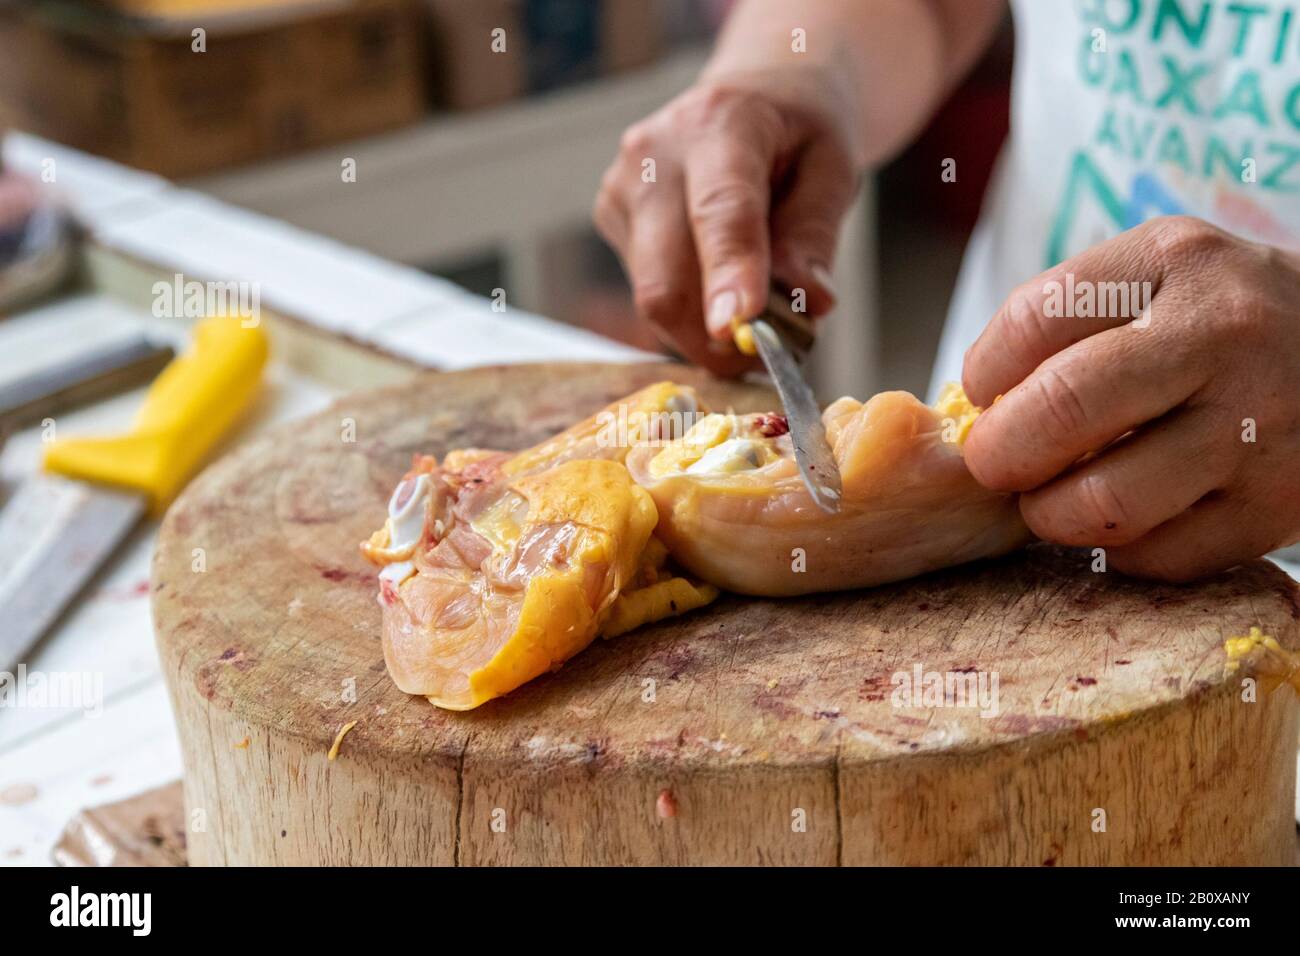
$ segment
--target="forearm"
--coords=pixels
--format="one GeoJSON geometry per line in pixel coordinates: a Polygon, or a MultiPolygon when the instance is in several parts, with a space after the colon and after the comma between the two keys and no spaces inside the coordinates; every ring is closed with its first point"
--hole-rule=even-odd
{"type": "Polygon", "coordinates": [[[728,76],[814,65],[834,76],[837,102],[827,105],[849,119],[854,157],[862,168],[880,163],[904,148],[988,45],[1006,8],[1002,0],[740,0],[728,21],[703,76],[723,83],[728,76]],[[801,49],[794,30],[803,30],[801,49]]]}

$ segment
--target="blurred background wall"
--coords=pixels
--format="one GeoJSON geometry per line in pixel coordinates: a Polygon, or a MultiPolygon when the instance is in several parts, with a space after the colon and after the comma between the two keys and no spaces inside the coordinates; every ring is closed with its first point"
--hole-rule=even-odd
{"type": "MultiPolygon", "coordinates": [[[[632,320],[631,300],[617,262],[586,224],[590,203],[622,129],[690,83],[729,4],[726,0],[28,0],[0,2],[0,122],[148,171],[454,280],[483,295],[506,288],[511,302],[651,350],[656,342],[632,320]]],[[[850,365],[875,363],[873,385],[923,391],[961,254],[1006,127],[1011,54],[1009,22],[1000,41],[910,150],[877,174],[847,231],[838,274],[855,278],[835,322],[870,324],[871,334],[853,338],[850,365]],[[943,184],[936,172],[945,157],[960,158],[960,181],[943,184]]]]}

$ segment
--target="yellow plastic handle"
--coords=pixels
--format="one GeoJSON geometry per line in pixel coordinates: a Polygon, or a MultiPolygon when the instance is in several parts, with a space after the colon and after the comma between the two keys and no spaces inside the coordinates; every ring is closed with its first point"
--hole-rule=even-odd
{"type": "Polygon", "coordinates": [[[194,328],[192,349],[170,362],[152,384],[132,432],[110,438],[77,438],[55,442],[46,452],[44,462],[46,470],[82,480],[141,491],[148,496],[152,513],[160,514],[204,461],[205,456],[248,407],[255,395],[269,350],[266,334],[260,326],[245,327],[239,318],[221,316],[202,319],[194,328]]]}

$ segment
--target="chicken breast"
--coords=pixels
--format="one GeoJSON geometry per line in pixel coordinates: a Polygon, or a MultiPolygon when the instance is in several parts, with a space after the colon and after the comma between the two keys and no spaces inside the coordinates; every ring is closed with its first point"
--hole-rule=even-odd
{"type": "Polygon", "coordinates": [[[817,507],[799,478],[785,419],[778,415],[705,415],[680,440],[635,448],[626,460],[633,478],[653,496],[659,515],[657,534],[678,563],[704,580],[726,590],[760,596],[787,596],[877,585],[976,559],[1002,554],[1027,543],[1031,536],[1020,516],[1015,496],[991,492],[976,483],[963,462],[961,447],[978,410],[952,385],[936,407],[928,407],[907,392],[883,392],[864,404],[846,397],[828,407],[822,417],[843,481],[842,511],[830,516],[817,507]]]}

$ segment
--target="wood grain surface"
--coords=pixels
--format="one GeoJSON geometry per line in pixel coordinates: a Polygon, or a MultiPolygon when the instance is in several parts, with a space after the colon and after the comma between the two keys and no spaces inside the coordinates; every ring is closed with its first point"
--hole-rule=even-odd
{"type": "Polygon", "coordinates": [[[1257,624],[1294,648],[1300,611],[1295,587],[1281,571],[1263,561],[1191,586],[1162,586],[1091,571],[1091,554],[1046,547],[877,589],[792,600],[725,598],[706,610],[593,645],[560,670],[469,713],[444,712],[399,692],[384,673],[374,575],[355,546],[383,521],[385,500],[415,451],[440,455],[457,446],[523,448],[643,385],[666,377],[699,386],[712,406],[764,411],[775,399],[758,387],[713,382],[684,367],[560,364],[430,375],[405,385],[348,397],[327,411],[248,444],[204,473],[168,512],[154,561],[153,597],[158,641],[181,733],[192,864],[764,864],[1282,864],[1291,862],[1298,704],[1288,688],[1242,701],[1241,675],[1224,678],[1222,640],[1257,624]],[[897,705],[897,675],[997,680],[997,707],[897,705]],[[325,757],[340,727],[353,720],[335,762],[325,757]]]}

